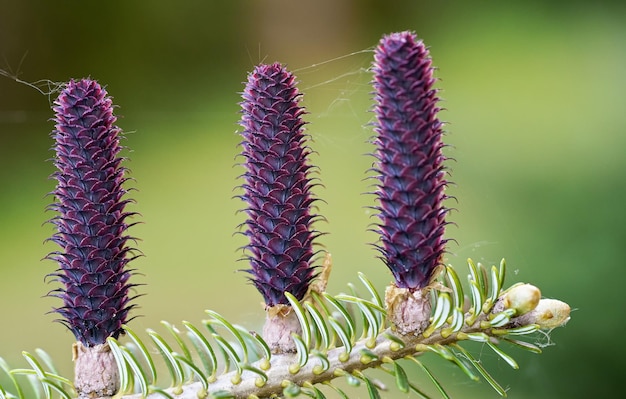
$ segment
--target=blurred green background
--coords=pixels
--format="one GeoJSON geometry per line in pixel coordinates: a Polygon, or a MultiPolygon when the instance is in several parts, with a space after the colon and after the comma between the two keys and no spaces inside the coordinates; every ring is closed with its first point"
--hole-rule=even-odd
{"type": "MultiPolygon", "coordinates": [[[[335,261],[329,292],[338,293],[363,270],[382,290],[391,277],[370,245],[376,237],[365,231],[373,220],[365,206],[373,204],[365,171],[371,164],[369,139],[371,135],[370,66],[373,47],[384,32],[414,30],[431,48],[443,100],[441,118],[449,122],[447,139],[453,185],[449,192],[458,198],[447,235],[454,239],[447,260],[464,273],[466,257],[489,264],[507,258],[510,282],[525,281],[539,286],[545,296],[566,300],[574,309],[570,324],[553,332],[545,352],[538,356],[511,349],[521,368],[515,372],[488,350],[475,346],[476,354],[509,390],[509,398],[568,398],[613,397],[620,391],[626,350],[619,338],[624,329],[626,234],[626,134],[626,6],[620,1],[493,1],[255,0],[158,2],[138,1],[86,2],[0,0],[0,67],[28,82],[47,80],[58,82],[89,76],[105,84],[117,105],[118,123],[125,131],[136,203],[140,224],[131,229],[146,256],[134,262],[141,296],[133,329],[159,328],[159,321],[201,320],[207,307],[252,330],[262,325],[261,297],[238,271],[247,266],[239,261],[244,238],[233,234],[243,217],[237,193],[238,94],[249,70],[259,62],[282,61],[298,74],[317,163],[320,167],[320,212],[329,220],[317,227],[329,234],[320,239],[335,261]]],[[[52,199],[45,194],[52,190],[50,101],[55,98],[0,76],[0,355],[15,367],[24,365],[19,352],[40,347],[51,353],[66,374],[70,374],[72,335],[47,312],[60,302],[43,296],[57,286],[43,281],[56,264],[41,260],[54,246],[41,243],[53,232],[44,209],[52,199]]],[[[498,398],[485,382],[473,383],[442,360],[431,357],[430,362],[454,398],[498,398]]],[[[410,371],[428,392],[438,395],[420,371],[410,371]]]]}

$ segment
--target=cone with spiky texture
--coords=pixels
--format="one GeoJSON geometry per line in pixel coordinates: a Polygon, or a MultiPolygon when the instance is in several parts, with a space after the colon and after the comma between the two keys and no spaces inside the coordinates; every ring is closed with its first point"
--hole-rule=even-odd
{"type": "Polygon", "coordinates": [[[443,163],[445,159],[442,153],[442,124],[437,117],[437,94],[433,86],[435,80],[428,51],[412,32],[402,32],[383,36],[375,52],[374,71],[376,149],[377,205],[381,243],[376,246],[383,260],[394,276],[394,283],[387,290],[387,304],[390,318],[400,333],[419,333],[427,325],[430,312],[430,302],[425,290],[435,276],[441,263],[445,242],[443,238],[446,214],[448,210],[443,204],[446,183],[443,163]]]}
{"type": "Polygon", "coordinates": [[[58,229],[50,239],[62,248],[47,256],[58,263],[59,269],[49,276],[63,285],[48,294],[62,299],[64,305],[53,310],[63,318],[58,320],[72,331],[77,340],[74,349],[77,391],[81,397],[106,397],[114,395],[118,389],[117,366],[106,342],[107,337],[117,338],[123,331],[121,326],[128,321],[128,313],[135,306],[130,304],[129,290],[133,285],[128,282],[132,272],[126,266],[133,257],[128,242],[132,238],[126,234],[128,226],[126,219],[134,213],[124,211],[129,199],[124,199],[126,192],[123,188],[125,168],[121,166],[120,129],[116,126],[111,99],[98,83],[90,79],[68,82],[54,103],[55,129],[51,134],[56,142],[54,163],[58,170],[52,175],[58,182],[53,194],[56,200],[49,208],[58,214],[49,221],[58,229]]]}
{"type": "Polygon", "coordinates": [[[263,296],[268,317],[264,330],[264,337],[276,352],[294,350],[290,334],[299,330],[299,325],[285,295],[287,291],[300,301],[304,298],[315,275],[315,268],[311,265],[314,256],[313,241],[319,233],[312,229],[312,224],[316,217],[311,211],[312,204],[315,200],[311,193],[312,184],[309,176],[311,168],[307,161],[310,151],[305,142],[307,137],[304,133],[302,116],[305,111],[298,104],[300,96],[295,83],[295,77],[279,63],[268,65],[259,65],[250,73],[243,93],[241,126],[243,139],[241,144],[245,170],[242,199],[247,203],[246,211],[247,215],[245,234],[249,240],[246,250],[250,267],[251,281],[263,296]]]}

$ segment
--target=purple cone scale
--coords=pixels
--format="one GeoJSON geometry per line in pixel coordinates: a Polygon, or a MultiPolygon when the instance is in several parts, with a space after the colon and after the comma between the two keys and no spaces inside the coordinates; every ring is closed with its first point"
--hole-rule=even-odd
{"type": "Polygon", "coordinates": [[[127,244],[132,238],[125,233],[128,227],[126,220],[131,213],[125,211],[125,207],[130,200],[124,198],[126,192],[123,188],[125,168],[121,166],[122,158],[118,156],[121,149],[119,142],[121,131],[115,124],[112,102],[106,91],[95,81],[88,79],[68,82],[54,103],[55,119],[55,129],[51,135],[55,141],[55,154],[54,163],[58,170],[52,176],[58,183],[53,193],[55,201],[49,208],[58,214],[50,221],[58,229],[50,239],[62,248],[58,251],[50,253],[47,257],[58,262],[59,269],[49,276],[63,285],[49,294],[61,298],[64,305],[53,310],[62,317],[59,321],[68,327],[82,344],[89,347],[104,343],[108,337],[117,338],[122,331],[122,325],[128,321],[128,313],[131,308],[129,295],[131,271],[126,266],[132,258],[132,249],[127,244]]]}
{"type": "Polygon", "coordinates": [[[382,242],[377,245],[383,260],[391,271],[397,287],[415,290],[428,286],[434,272],[441,262],[445,243],[444,236],[445,216],[449,210],[441,204],[446,197],[444,193],[446,184],[442,150],[442,124],[437,117],[437,92],[433,87],[435,80],[428,51],[422,42],[412,32],[402,32],[384,36],[377,47],[373,66],[375,97],[375,140],[377,161],[374,167],[378,180],[376,193],[378,202],[377,209],[380,220],[378,227],[382,242]]]}
{"type": "Polygon", "coordinates": [[[305,111],[298,105],[300,95],[296,87],[295,77],[279,63],[268,65],[259,65],[250,73],[243,93],[241,126],[243,139],[241,144],[245,170],[242,199],[247,203],[246,211],[247,215],[245,234],[249,240],[246,250],[246,258],[250,264],[251,281],[262,295],[268,307],[289,303],[284,294],[288,292],[301,301],[315,275],[315,268],[311,265],[314,254],[313,241],[319,234],[310,227],[316,218],[311,212],[311,205],[315,201],[311,193],[312,184],[309,175],[311,167],[307,161],[310,150],[305,143],[307,137],[304,133],[302,116],[305,111]]]}

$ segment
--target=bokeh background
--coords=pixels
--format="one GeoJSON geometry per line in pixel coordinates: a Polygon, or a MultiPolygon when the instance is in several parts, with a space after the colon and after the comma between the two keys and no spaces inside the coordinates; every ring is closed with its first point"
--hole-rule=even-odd
{"type": "MultiPolygon", "coordinates": [[[[626,6],[621,1],[406,1],[344,0],[125,1],[100,2],[0,0],[0,68],[42,90],[0,76],[0,355],[15,367],[25,365],[19,353],[41,347],[50,353],[64,372],[70,376],[72,335],[47,312],[60,302],[44,295],[56,286],[43,281],[56,265],[41,259],[55,247],[42,242],[53,233],[45,210],[52,187],[50,103],[55,96],[45,83],[90,76],[105,84],[118,107],[119,125],[125,130],[136,204],[141,224],[131,229],[145,257],[136,261],[139,298],[133,329],[159,328],[159,320],[200,322],[207,307],[253,330],[262,325],[261,298],[240,271],[242,237],[233,234],[243,217],[237,193],[238,94],[249,70],[258,62],[282,61],[297,73],[302,91],[321,181],[319,211],[329,220],[317,227],[328,234],[320,240],[336,262],[328,291],[338,293],[363,270],[382,290],[391,277],[369,244],[377,238],[366,230],[373,220],[366,206],[373,204],[365,171],[371,164],[370,92],[371,51],[383,33],[408,29],[416,31],[431,48],[443,101],[441,118],[449,122],[447,138],[455,201],[448,236],[453,239],[447,261],[463,271],[466,257],[488,264],[507,258],[511,280],[537,284],[546,296],[565,300],[574,308],[571,323],[539,341],[549,347],[539,356],[511,349],[521,368],[513,371],[486,348],[474,347],[477,354],[514,398],[569,398],[614,397],[622,388],[626,349],[623,344],[626,217],[626,111],[626,6]]],[[[454,398],[496,398],[486,382],[473,383],[439,358],[427,359],[454,398]]],[[[410,371],[429,393],[438,394],[419,370],[410,371]]],[[[405,397],[392,391],[384,397],[405,397]]]]}

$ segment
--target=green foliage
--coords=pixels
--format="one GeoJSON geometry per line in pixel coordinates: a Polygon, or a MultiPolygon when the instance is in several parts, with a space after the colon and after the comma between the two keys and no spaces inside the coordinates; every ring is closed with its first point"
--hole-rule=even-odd
{"type": "Polygon", "coordinates": [[[59,375],[52,361],[46,352],[40,349],[35,349],[37,357],[25,351],[21,353],[31,368],[11,369],[4,359],[0,358],[0,368],[8,378],[10,380],[14,393],[12,393],[6,388],[0,385],[0,399],[6,399],[17,398],[21,399],[32,398],[40,399],[53,397],[53,393],[58,393],[63,399],[71,399],[75,396],[71,380],[59,375]]]}
{"type": "MultiPolygon", "coordinates": [[[[508,290],[502,290],[506,266],[504,261],[497,267],[486,268],[469,260],[468,284],[471,295],[465,299],[461,282],[453,267],[448,266],[432,292],[434,307],[429,327],[419,336],[399,336],[388,323],[381,296],[362,273],[358,277],[367,293],[361,296],[354,285],[349,285],[350,294],[333,295],[311,291],[308,299],[302,303],[288,296],[302,328],[302,335],[293,335],[298,353],[273,355],[260,335],[232,323],[210,309],[199,327],[184,320],[182,329],[163,321],[164,334],[148,329],[146,339],[125,326],[128,338],[125,345],[110,337],[108,343],[119,366],[121,382],[120,396],[126,398],[141,398],[153,393],[164,397],[195,398],[250,398],[282,395],[286,397],[307,396],[313,398],[325,398],[320,386],[329,386],[340,398],[349,396],[332,381],[342,379],[350,386],[361,387],[370,398],[379,398],[388,387],[366,373],[367,369],[379,369],[392,376],[397,389],[402,392],[413,392],[420,398],[431,398],[414,382],[416,378],[405,371],[405,361],[417,364],[442,398],[450,398],[441,382],[419,358],[422,353],[431,352],[452,363],[473,381],[483,378],[502,396],[506,396],[506,391],[462,344],[463,340],[483,343],[515,370],[519,364],[498,344],[503,341],[538,354],[542,350],[532,343],[514,338],[519,336],[528,337],[540,329],[538,324],[519,325],[515,323],[516,311],[510,308],[499,309],[508,290]],[[160,374],[160,368],[167,370],[164,378],[160,374]]],[[[0,387],[0,398],[26,398],[25,392],[34,391],[37,398],[74,397],[72,383],[57,374],[50,358],[39,349],[35,355],[23,353],[30,369],[12,369],[0,358],[0,367],[10,380],[10,387],[0,387]]]]}

